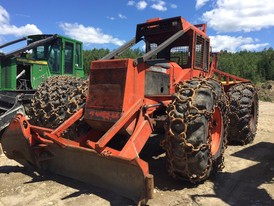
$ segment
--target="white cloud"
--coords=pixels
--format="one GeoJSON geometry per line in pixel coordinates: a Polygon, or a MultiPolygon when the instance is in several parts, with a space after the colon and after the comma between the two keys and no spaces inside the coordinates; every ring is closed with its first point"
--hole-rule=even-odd
{"type": "Polygon", "coordinates": [[[62,28],[66,35],[70,36],[72,38],[77,39],[87,44],[93,43],[94,44],[112,44],[120,46],[126,42],[124,41],[107,34],[104,34],[101,29],[92,27],[91,26],[87,27],[83,26],[82,24],[74,23],[73,24],[69,23],[62,23],[58,25],[62,28]]]}
{"type": "Polygon", "coordinates": [[[256,31],[273,26],[274,26],[274,0],[266,0],[262,1],[256,0],[217,0],[215,7],[211,10],[204,13],[202,17],[203,21],[207,22],[209,27],[211,27],[218,32],[234,32],[243,31],[245,32],[256,31]]]}
{"type": "Polygon", "coordinates": [[[10,24],[10,19],[9,14],[0,4],[0,35],[7,35],[22,36],[26,36],[32,34],[41,34],[42,32],[38,29],[36,25],[32,24],[28,24],[24,26],[19,27],[10,24]]]}
{"type": "Polygon", "coordinates": [[[109,16],[106,17],[111,20],[115,20],[115,17],[109,16]]]}
{"type": "Polygon", "coordinates": [[[254,51],[268,47],[269,47],[269,43],[263,43],[261,44],[247,44],[240,46],[240,49],[243,50],[254,51]]]}
{"type": "Polygon", "coordinates": [[[263,43],[259,44],[257,39],[254,39],[250,37],[245,37],[239,36],[237,37],[225,35],[218,35],[216,36],[210,36],[211,44],[213,52],[218,52],[222,50],[225,50],[231,52],[235,52],[241,50],[247,50],[252,51],[264,48],[270,45],[267,43],[263,43]]]}
{"type": "Polygon", "coordinates": [[[178,6],[175,4],[170,4],[170,7],[174,9],[176,9],[178,6]]]}
{"type": "Polygon", "coordinates": [[[128,18],[124,15],[120,13],[119,12],[118,17],[121,19],[126,19],[128,18]]]}
{"type": "Polygon", "coordinates": [[[136,3],[136,7],[138,10],[142,10],[146,8],[147,6],[147,2],[145,1],[138,1],[140,2],[136,3]]]}
{"type": "Polygon", "coordinates": [[[0,5],[0,24],[3,25],[1,24],[5,24],[9,23],[9,15],[7,11],[0,5]]]}
{"type": "Polygon", "coordinates": [[[195,8],[198,9],[199,9],[205,5],[209,0],[196,0],[196,3],[195,8]]]}
{"type": "Polygon", "coordinates": [[[133,6],[135,3],[135,1],[131,0],[129,1],[128,1],[127,5],[129,6],[133,6]]]}
{"type": "MultiPolygon", "coordinates": [[[[134,6],[139,10],[143,10],[150,6],[150,8],[160,11],[166,11],[167,9],[167,5],[165,1],[161,0],[143,0],[135,1],[131,0],[126,4],[129,6],[134,6]]],[[[169,4],[170,8],[176,9],[177,7],[177,5],[175,4],[169,4]]]]}
{"type": "Polygon", "coordinates": [[[159,11],[166,11],[167,9],[166,4],[167,3],[161,0],[156,0],[155,3],[152,4],[151,7],[152,8],[159,11]]]}
{"type": "MultiPolygon", "coordinates": [[[[126,19],[128,18],[124,15],[120,13],[118,14],[118,18],[122,19],[126,19]]],[[[111,16],[107,16],[107,18],[113,21],[116,19],[115,17],[111,16]]]]}

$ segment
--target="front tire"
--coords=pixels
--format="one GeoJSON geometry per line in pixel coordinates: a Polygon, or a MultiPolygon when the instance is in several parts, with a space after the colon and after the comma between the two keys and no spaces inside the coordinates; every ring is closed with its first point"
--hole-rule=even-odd
{"type": "Polygon", "coordinates": [[[222,85],[216,80],[210,78],[208,79],[195,79],[180,83],[176,87],[172,102],[167,107],[168,119],[166,125],[166,135],[162,145],[166,150],[168,173],[173,177],[179,179],[184,179],[194,183],[200,182],[208,178],[211,172],[219,170],[223,168],[223,154],[226,147],[227,123],[228,125],[227,112],[227,100],[222,85]]]}
{"type": "MultiPolygon", "coordinates": [[[[84,105],[86,101],[87,91],[88,87],[87,80],[71,76],[63,75],[61,76],[54,76],[50,77],[38,87],[32,99],[31,106],[29,110],[28,115],[30,118],[30,123],[34,125],[54,129],[60,125],[66,120],[70,117],[84,105]]],[[[71,127],[70,126],[70,131],[66,131],[65,137],[69,139],[75,139],[78,135],[78,131],[82,123],[79,121],[71,127]]]]}

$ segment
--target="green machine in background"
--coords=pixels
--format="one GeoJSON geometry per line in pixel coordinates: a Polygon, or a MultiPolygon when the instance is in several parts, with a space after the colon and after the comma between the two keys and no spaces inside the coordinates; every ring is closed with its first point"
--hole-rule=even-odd
{"type": "Polygon", "coordinates": [[[15,49],[14,51],[6,53],[0,52],[0,137],[4,130],[9,124],[14,115],[19,112],[24,113],[26,109],[25,105],[29,104],[30,101],[38,86],[49,77],[56,75],[69,75],[79,77],[84,77],[83,60],[82,42],[59,35],[55,34],[51,35],[40,34],[42,35],[33,35],[21,38],[7,43],[0,46],[0,49],[7,47],[15,47],[20,42],[27,41],[26,45],[19,49],[15,49]]]}

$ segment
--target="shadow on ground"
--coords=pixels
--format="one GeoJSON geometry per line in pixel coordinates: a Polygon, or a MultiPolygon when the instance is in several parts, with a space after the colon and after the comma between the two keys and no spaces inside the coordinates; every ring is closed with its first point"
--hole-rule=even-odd
{"type": "MultiPolygon", "coordinates": [[[[259,162],[252,166],[234,173],[224,172],[220,173],[213,179],[208,180],[214,182],[214,189],[215,195],[210,194],[196,195],[192,195],[191,197],[194,202],[198,202],[195,200],[200,197],[210,198],[212,197],[219,198],[230,205],[274,205],[273,199],[269,195],[266,190],[259,187],[263,184],[274,184],[274,143],[262,142],[253,145],[233,154],[233,156],[259,162]]],[[[78,197],[84,194],[93,194],[108,201],[112,206],[129,205],[135,205],[132,201],[117,194],[103,189],[88,185],[84,183],[75,180],[50,173],[38,173],[33,170],[34,169],[17,166],[2,166],[0,169],[0,173],[9,173],[13,172],[18,173],[23,173],[33,179],[29,182],[24,183],[26,184],[30,184],[34,182],[39,182],[49,180],[56,182],[75,189],[77,191],[62,198],[64,200],[71,198],[78,197]]],[[[141,155],[150,165],[150,173],[154,175],[155,188],[164,191],[172,191],[181,190],[185,188],[195,188],[195,185],[185,182],[176,181],[169,177],[166,170],[166,161],[163,150],[158,146],[160,139],[151,139],[150,145],[146,146],[141,155]]]]}
{"type": "Polygon", "coordinates": [[[109,201],[110,205],[114,206],[129,205],[134,205],[134,202],[115,193],[99,188],[65,177],[51,173],[47,172],[48,173],[42,172],[37,172],[33,169],[20,166],[4,166],[0,167],[0,173],[7,173],[5,174],[14,173],[22,173],[32,178],[31,181],[26,182],[23,184],[30,184],[38,182],[51,181],[53,181],[66,186],[72,188],[76,190],[77,191],[61,198],[61,200],[66,200],[66,199],[78,197],[82,195],[86,195],[93,194],[108,201],[109,201]]]}
{"type": "MultiPolygon", "coordinates": [[[[36,172],[34,168],[30,167],[12,166],[2,166],[0,169],[0,173],[22,173],[32,178],[31,181],[24,183],[28,184],[50,180],[77,190],[77,191],[62,198],[62,200],[78,197],[84,194],[88,195],[93,194],[108,201],[112,206],[129,205],[134,205],[134,202],[111,191],[96,187],[80,182],[76,180],[65,177],[48,172],[40,171],[36,172]]],[[[162,138],[155,137],[150,140],[145,147],[141,155],[142,158],[149,163],[150,167],[150,173],[154,175],[155,188],[163,191],[180,190],[184,188],[195,187],[194,185],[186,182],[182,183],[174,180],[168,176],[166,169],[166,163],[165,156],[161,156],[165,152],[159,145],[162,138]]]]}
{"type": "Polygon", "coordinates": [[[193,195],[192,198],[194,201],[200,197],[204,197],[211,198],[209,197],[219,198],[225,202],[230,205],[255,205],[257,206],[274,205],[274,201],[265,189],[261,188],[263,184],[267,185],[274,184],[274,144],[267,142],[260,142],[260,143],[253,145],[235,153],[231,155],[233,156],[250,160],[258,163],[254,165],[239,171],[232,173],[227,172],[219,173],[213,181],[214,183],[214,190],[216,195],[209,194],[201,195],[193,195]]]}

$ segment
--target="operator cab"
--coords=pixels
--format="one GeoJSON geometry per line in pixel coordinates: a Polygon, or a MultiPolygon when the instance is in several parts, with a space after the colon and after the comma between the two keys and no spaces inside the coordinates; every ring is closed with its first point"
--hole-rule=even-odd
{"type": "Polygon", "coordinates": [[[32,35],[1,45],[0,49],[26,40],[27,44],[21,48],[15,50],[1,55],[0,75],[1,91],[33,91],[44,81],[49,77],[53,75],[71,75],[79,77],[83,77],[84,75],[83,63],[82,42],[59,35],[55,34],[41,34],[37,35],[32,35]]]}
{"type": "Polygon", "coordinates": [[[209,38],[205,35],[206,29],[206,24],[201,24],[193,26],[180,17],[175,17],[168,19],[161,20],[158,18],[146,21],[146,23],[137,25],[136,37],[136,41],[144,40],[145,42],[146,50],[145,48],[146,54],[139,61],[147,60],[148,58],[164,59],[168,61],[175,62],[182,68],[184,69],[188,68],[193,69],[197,69],[207,71],[209,64],[209,38]],[[158,46],[162,47],[157,50],[158,46]],[[155,54],[153,55],[147,55],[149,54],[155,54]]]}

